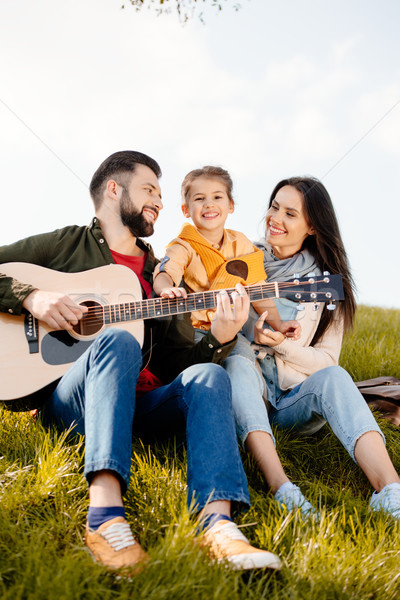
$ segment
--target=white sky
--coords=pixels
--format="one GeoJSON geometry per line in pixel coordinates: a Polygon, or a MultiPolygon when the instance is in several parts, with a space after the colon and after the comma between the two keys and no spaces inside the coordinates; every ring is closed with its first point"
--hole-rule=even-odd
{"type": "Polygon", "coordinates": [[[93,213],[87,187],[93,173],[103,159],[116,150],[135,149],[152,155],[163,168],[162,186],[164,206],[151,241],[159,257],[183,221],[180,210],[180,184],[187,171],[208,164],[218,164],[228,169],[233,177],[236,209],[226,224],[256,240],[262,233],[261,222],[272,187],[283,177],[309,173],[323,180],[333,199],[362,303],[400,308],[399,262],[400,192],[400,3],[396,0],[301,0],[240,0],[241,10],[234,12],[231,0],[221,13],[205,11],[205,26],[196,18],[183,27],[175,14],[159,17],[147,10],[137,13],[130,5],[121,11],[123,0],[0,0],[0,157],[1,197],[0,244],[73,223],[88,224],[93,213]]]}

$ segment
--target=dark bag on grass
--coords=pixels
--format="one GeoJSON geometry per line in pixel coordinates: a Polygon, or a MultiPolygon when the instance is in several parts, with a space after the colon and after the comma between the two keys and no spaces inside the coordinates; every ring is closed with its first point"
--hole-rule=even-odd
{"type": "Polygon", "coordinates": [[[369,405],[371,409],[377,410],[382,413],[382,417],[387,419],[397,426],[400,426],[400,380],[392,376],[382,376],[379,377],[355,383],[361,393],[369,405]]]}

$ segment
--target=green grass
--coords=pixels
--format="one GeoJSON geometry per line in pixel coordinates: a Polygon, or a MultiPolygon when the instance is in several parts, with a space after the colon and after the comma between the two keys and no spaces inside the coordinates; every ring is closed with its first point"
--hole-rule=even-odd
{"type": "MultiPolygon", "coordinates": [[[[295,483],[299,483],[308,497],[323,510],[321,523],[305,522],[297,516],[280,515],[253,462],[244,455],[244,462],[249,481],[252,509],[238,518],[251,542],[280,554],[284,564],[280,573],[261,572],[238,573],[220,566],[212,566],[194,541],[194,526],[186,509],[185,454],[172,445],[148,448],[137,443],[134,448],[131,486],[126,497],[126,508],[133,530],[153,559],[132,581],[120,580],[92,561],[83,544],[83,531],[87,505],[87,489],[82,474],[83,444],[45,430],[27,414],[12,413],[0,409],[0,598],[6,600],[39,599],[146,599],[150,600],[207,599],[229,600],[244,599],[392,599],[400,597],[400,524],[368,511],[368,501],[371,490],[367,481],[326,426],[314,437],[300,438],[285,432],[277,433],[278,446],[285,468],[295,483]]],[[[400,311],[360,307],[354,332],[346,337],[340,361],[356,380],[387,374],[400,376],[398,341],[400,330],[400,311]]],[[[380,421],[396,468],[400,469],[399,431],[386,421],[380,421]]]]}
{"type": "Polygon", "coordinates": [[[341,359],[341,364],[351,375],[356,382],[362,380],[383,375],[392,375],[400,379],[400,346],[399,342],[400,326],[400,310],[388,309],[382,309],[374,307],[360,306],[357,312],[356,325],[351,335],[347,335],[342,348],[341,359]]]}

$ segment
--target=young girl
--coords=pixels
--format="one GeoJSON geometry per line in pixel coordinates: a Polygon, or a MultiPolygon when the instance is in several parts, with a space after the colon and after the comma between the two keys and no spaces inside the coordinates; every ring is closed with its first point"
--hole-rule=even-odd
{"type": "MultiPolygon", "coordinates": [[[[234,211],[234,201],[232,195],[232,181],[228,172],[220,167],[207,166],[193,171],[187,174],[182,184],[182,212],[186,218],[191,218],[193,225],[185,224],[177,237],[168,245],[166,254],[154,271],[154,291],[161,297],[187,297],[187,292],[199,292],[232,287],[238,282],[248,285],[263,283],[266,277],[263,262],[263,252],[255,247],[249,239],[242,233],[224,228],[228,215],[234,211]],[[186,289],[180,286],[183,278],[186,289]]],[[[267,322],[277,330],[290,337],[297,337],[300,329],[298,323],[291,321],[283,323],[272,300],[264,300],[253,304],[260,314],[268,308],[267,322]]],[[[192,324],[198,330],[209,331],[216,309],[191,312],[192,324]]]]}
{"type": "MultiPolygon", "coordinates": [[[[336,436],[364,472],[375,490],[370,501],[372,510],[383,510],[400,520],[400,480],[386,450],[383,435],[372,413],[347,372],[338,366],[343,334],[352,324],[356,307],[351,276],[333,205],[327,191],[320,181],[307,177],[296,177],[280,181],[272,192],[267,213],[265,238],[257,245],[264,251],[264,263],[270,281],[291,279],[294,273],[304,276],[312,271],[317,275],[325,271],[342,274],[345,299],[334,311],[330,311],[322,304],[316,312],[311,304],[306,304],[303,312],[301,337],[296,341],[289,341],[279,332],[264,328],[264,316],[259,317],[253,311],[247,323],[245,332],[249,342],[241,356],[234,356],[236,349],[223,363],[231,378],[235,417],[240,436],[248,451],[254,456],[266,481],[279,503],[290,509],[300,508],[304,515],[312,514],[314,510],[297,487],[288,480],[275,450],[271,425],[310,435],[328,422],[336,436]],[[254,366],[255,356],[249,344],[253,340],[259,345],[255,348],[267,390],[270,409],[268,413],[262,396],[259,372],[254,366]],[[235,391],[238,385],[243,385],[244,377],[247,392],[245,402],[235,391]],[[247,358],[242,357],[247,350],[247,358]]],[[[295,303],[288,300],[276,300],[282,318],[294,318],[296,311],[295,303]]]]}

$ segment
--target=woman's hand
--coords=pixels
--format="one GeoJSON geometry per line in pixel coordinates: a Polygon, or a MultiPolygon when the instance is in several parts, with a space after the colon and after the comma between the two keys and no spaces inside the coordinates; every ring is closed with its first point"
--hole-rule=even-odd
{"type": "Polygon", "coordinates": [[[280,326],[275,329],[279,331],[287,337],[293,340],[297,340],[300,339],[301,331],[301,327],[300,323],[296,320],[290,320],[286,321],[281,321],[280,326]]]}
{"type": "Polygon", "coordinates": [[[265,320],[269,311],[266,311],[261,314],[255,325],[254,332],[255,342],[258,344],[265,345],[271,347],[273,347],[279,344],[284,340],[286,336],[282,333],[278,331],[274,331],[268,328],[264,328],[265,320]]]}

